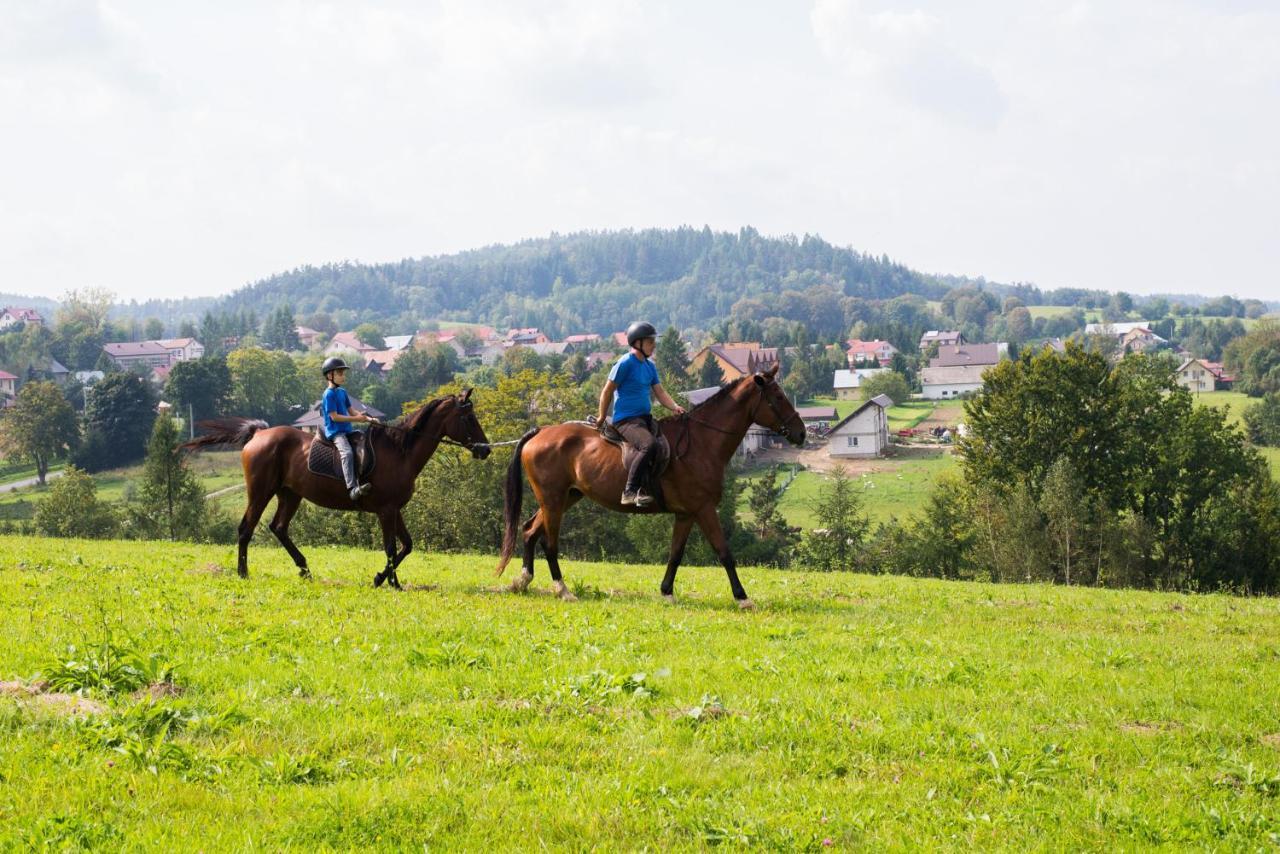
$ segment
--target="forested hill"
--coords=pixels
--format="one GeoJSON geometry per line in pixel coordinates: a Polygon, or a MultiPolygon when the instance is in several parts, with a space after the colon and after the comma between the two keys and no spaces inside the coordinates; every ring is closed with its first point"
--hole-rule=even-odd
{"type": "Polygon", "coordinates": [[[250,309],[261,315],[286,302],[302,320],[321,312],[338,322],[380,320],[385,330],[409,330],[426,317],[507,326],[539,326],[553,335],[584,331],[611,332],[627,318],[646,317],[656,323],[701,328],[728,315],[733,304],[743,298],[826,285],[838,295],[883,299],[909,292],[936,299],[962,280],[922,274],[890,261],[832,245],[817,237],[766,237],[749,227],[735,233],[687,227],[558,235],[460,253],[381,264],[344,263],[295,269],[249,285],[221,300],[218,310],[250,309]]]}

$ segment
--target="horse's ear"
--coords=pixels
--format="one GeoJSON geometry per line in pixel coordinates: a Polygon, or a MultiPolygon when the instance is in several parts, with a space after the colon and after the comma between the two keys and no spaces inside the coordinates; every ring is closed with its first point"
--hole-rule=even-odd
{"type": "Polygon", "coordinates": [[[771,367],[764,372],[765,377],[770,380],[775,378],[779,369],[779,364],[775,362],[771,367]]]}
{"type": "Polygon", "coordinates": [[[465,388],[460,397],[462,402],[467,402],[469,399],[474,389],[472,388],[465,388]]]}

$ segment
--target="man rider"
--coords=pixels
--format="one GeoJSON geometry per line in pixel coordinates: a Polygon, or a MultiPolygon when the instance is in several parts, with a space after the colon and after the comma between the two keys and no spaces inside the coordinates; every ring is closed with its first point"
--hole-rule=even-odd
{"type": "Polygon", "coordinates": [[[662,386],[652,358],[656,347],[657,331],[649,322],[635,322],[628,327],[626,335],[630,351],[616,362],[600,395],[596,429],[602,429],[612,403],[612,423],[628,443],[640,450],[631,464],[620,504],[644,507],[653,502],[653,498],[640,489],[641,481],[650,469],[656,450],[655,438],[656,428],[651,412],[651,398],[655,398],[666,408],[677,414],[684,414],[684,408],[674,401],[662,386]]]}
{"type": "Polygon", "coordinates": [[[344,477],[350,498],[355,502],[373,489],[371,484],[359,485],[356,477],[354,457],[350,442],[350,435],[353,431],[352,423],[370,423],[374,421],[367,413],[351,414],[351,402],[346,390],[342,387],[346,379],[348,367],[344,360],[338,357],[330,357],[322,364],[322,372],[327,382],[327,387],[321,399],[320,410],[324,420],[323,427],[325,435],[336,447],[339,453],[344,477]]]}

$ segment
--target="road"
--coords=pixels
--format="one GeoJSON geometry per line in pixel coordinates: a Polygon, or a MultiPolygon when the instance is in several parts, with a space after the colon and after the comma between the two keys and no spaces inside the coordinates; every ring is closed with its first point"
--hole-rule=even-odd
{"type": "MultiPolygon", "coordinates": [[[[0,493],[10,492],[38,484],[38,478],[34,476],[32,477],[0,484],[0,493]]],[[[62,476],[63,470],[50,471],[46,475],[46,483],[54,479],[62,476]]]]}

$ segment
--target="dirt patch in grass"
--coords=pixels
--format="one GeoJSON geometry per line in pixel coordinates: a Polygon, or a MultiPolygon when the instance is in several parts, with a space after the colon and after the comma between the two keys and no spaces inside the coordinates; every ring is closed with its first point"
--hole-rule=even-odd
{"type": "Polygon", "coordinates": [[[103,713],[108,709],[104,704],[82,696],[58,692],[47,692],[47,684],[40,682],[0,681],[0,696],[9,696],[15,698],[24,705],[62,716],[89,716],[103,713]]]}
{"type": "Polygon", "coordinates": [[[1180,724],[1174,722],[1150,721],[1131,721],[1120,724],[1120,729],[1125,732],[1140,734],[1152,734],[1174,730],[1182,728],[1180,724]]]}
{"type": "Polygon", "coordinates": [[[217,563],[209,562],[202,566],[194,567],[188,570],[188,574],[199,575],[222,575],[229,572],[226,568],[217,563]]]}
{"type": "Polygon", "coordinates": [[[180,686],[168,681],[164,681],[147,686],[132,693],[131,697],[136,700],[149,699],[153,701],[181,696],[184,692],[180,686]]]}
{"type": "Polygon", "coordinates": [[[1260,736],[1260,741],[1265,744],[1274,748],[1280,749],[1280,732],[1260,736]]]}

